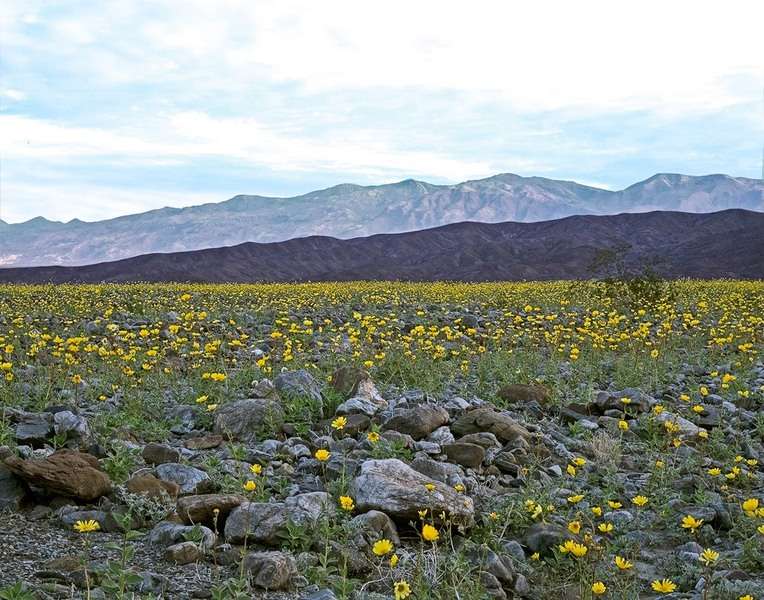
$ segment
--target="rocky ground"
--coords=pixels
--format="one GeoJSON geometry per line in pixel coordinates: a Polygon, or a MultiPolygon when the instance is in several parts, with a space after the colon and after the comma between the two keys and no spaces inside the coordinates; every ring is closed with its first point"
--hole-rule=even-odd
{"type": "MultiPolygon", "coordinates": [[[[273,318],[274,327],[259,331],[263,317],[234,338],[221,329],[236,326],[234,319],[208,319],[206,312],[189,313],[182,333],[179,316],[157,317],[155,330],[126,311],[110,321],[70,322],[69,330],[93,329],[87,336],[48,336],[54,348],[42,348],[39,331],[64,325],[49,318],[1,320],[0,351],[16,359],[0,363],[5,378],[0,429],[0,600],[44,598],[379,599],[621,599],[764,600],[764,365],[756,354],[762,321],[739,294],[739,338],[725,337],[731,313],[671,313],[684,327],[704,327],[703,338],[729,350],[706,347],[674,325],[678,341],[615,352],[620,317],[570,309],[569,319],[612,344],[580,359],[578,344],[559,346],[569,331],[532,306],[503,316],[479,304],[472,314],[442,315],[448,326],[428,329],[415,320],[433,318],[434,304],[413,309],[409,325],[379,310],[374,320],[354,315],[355,305],[348,301],[338,324],[355,319],[384,340],[384,352],[354,327],[314,331],[315,317],[273,318]],[[417,358],[406,351],[421,331],[420,356],[433,355],[401,375],[417,358]],[[49,376],[59,361],[77,364],[64,379],[49,376]],[[370,345],[367,356],[356,356],[350,336],[370,345]],[[200,361],[226,365],[216,371],[200,361]],[[26,326],[31,343],[17,333],[26,326]],[[420,388],[405,382],[429,382],[420,388]]],[[[665,321],[634,310],[629,335],[666,336],[665,321]]]]}
{"type": "MultiPolygon", "coordinates": [[[[744,436],[745,459],[717,467],[725,472],[734,464],[751,482],[742,497],[761,498],[758,458],[762,439],[751,434],[757,416],[709,392],[697,424],[672,413],[657,400],[635,389],[598,392],[587,405],[551,409],[548,391],[539,385],[507,385],[498,392],[508,410],[500,410],[489,402],[445,394],[438,399],[413,390],[383,395],[364,371],[339,370],[330,385],[347,399],[312,432],[266,439],[261,429],[288,431],[281,408],[282,396],[321,396],[323,387],[305,370],[254,383],[252,398],[233,402],[217,411],[210,430],[198,428],[192,414],[166,443],[124,443],[142,457],[122,485],[115,485],[98,463],[106,457],[97,445],[88,445],[88,420],[58,406],[37,414],[8,408],[5,416],[15,425],[16,451],[5,448],[0,493],[3,502],[0,585],[22,581],[41,598],[79,597],[85,584],[83,551],[88,553],[91,597],[113,597],[100,588],[109,564],[119,563],[119,550],[107,544],[121,542],[126,527],[144,532],[129,543],[135,550],[124,570],[136,576],[129,587],[139,597],[194,598],[237,597],[232,590],[221,592],[221,582],[234,581],[242,573],[270,598],[330,598],[340,579],[353,577],[357,595],[389,594],[396,580],[413,584],[416,560],[446,552],[464,561],[464,589],[489,597],[551,598],[534,584],[538,562],[567,560],[558,547],[573,539],[589,546],[593,554],[611,543],[635,563],[635,580],[622,588],[621,597],[651,597],[649,582],[669,578],[680,584],[676,569],[691,570],[707,545],[724,554],[727,565],[712,572],[722,598],[764,591],[760,562],[747,550],[731,534],[741,517],[740,502],[701,483],[696,469],[713,470],[715,463],[695,447],[703,430],[744,436]],[[644,430],[667,423],[672,423],[671,439],[681,441],[670,463],[657,467],[623,451],[644,430]],[[703,522],[694,535],[683,532],[680,523],[687,514],[703,522]],[[76,533],[75,524],[93,519],[101,526],[96,533],[76,533]],[[438,542],[420,541],[423,524],[431,524],[439,534],[438,542]],[[374,554],[374,542],[390,539],[392,550],[381,557],[374,554]],[[65,432],[70,448],[51,449],[50,443],[65,432]],[[501,529],[499,552],[487,543],[501,529]],[[274,501],[270,487],[283,488],[282,500],[274,501]],[[352,510],[343,510],[339,496],[351,499],[352,510]],[[647,505],[639,506],[631,499],[646,493],[647,505]],[[611,524],[615,533],[602,531],[601,524],[611,524]],[[366,578],[368,593],[358,592],[366,578]],[[394,552],[399,564],[388,566],[394,552]],[[610,469],[612,481],[601,478],[610,469]]],[[[579,584],[561,577],[556,597],[580,598],[579,584]]],[[[675,597],[702,597],[703,569],[696,569],[695,592],[675,597]]],[[[425,577],[440,577],[429,564],[425,577]]],[[[758,384],[764,384],[764,368],[760,367],[758,384]]]]}

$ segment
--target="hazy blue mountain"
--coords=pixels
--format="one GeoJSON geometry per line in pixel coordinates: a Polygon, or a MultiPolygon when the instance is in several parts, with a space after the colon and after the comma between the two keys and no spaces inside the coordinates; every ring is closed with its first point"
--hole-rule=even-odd
{"type": "Polygon", "coordinates": [[[397,183],[375,186],[344,184],[290,198],[239,195],[226,201],[183,208],[167,208],[96,222],[53,222],[40,217],[18,224],[0,224],[0,266],[79,265],[124,258],[154,252],[173,252],[233,245],[248,241],[272,242],[313,235],[349,238],[384,233],[398,233],[466,221],[493,223],[508,221],[536,222],[576,215],[601,215],[659,210],[693,212],[710,212],[733,208],[764,211],[764,183],[758,180],[721,175],[691,176],[675,174],[659,174],[620,191],[612,191],[581,185],[574,182],[501,174],[489,178],[450,185],[436,185],[409,179],[397,183]]]}

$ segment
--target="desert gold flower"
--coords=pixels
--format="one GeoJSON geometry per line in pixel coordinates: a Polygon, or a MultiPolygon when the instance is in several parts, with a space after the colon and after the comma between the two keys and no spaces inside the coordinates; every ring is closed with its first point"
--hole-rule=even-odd
{"type": "Polygon", "coordinates": [[[367,439],[370,443],[375,444],[380,440],[380,434],[374,431],[372,431],[367,434],[367,439]]]}
{"type": "Polygon", "coordinates": [[[614,528],[613,524],[609,522],[604,522],[606,523],[600,523],[598,526],[598,530],[602,533],[608,533],[612,532],[614,528]]]}
{"type": "Polygon", "coordinates": [[[628,570],[633,568],[633,563],[622,557],[617,554],[614,559],[615,565],[621,570],[628,570]]]}
{"type": "Polygon", "coordinates": [[[611,509],[616,510],[622,508],[622,503],[618,501],[608,501],[608,505],[611,509]]]}
{"type": "Polygon", "coordinates": [[[389,563],[391,568],[395,568],[397,565],[399,561],[399,557],[397,554],[393,554],[390,558],[390,559],[389,563]]]}
{"type": "Polygon", "coordinates": [[[404,579],[399,581],[395,582],[393,587],[395,600],[404,600],[409,597],[411,593],[411,589],[408,583],[404,579]]]}
{"type": "Polygon", "coordinates": [[[98,521],[92,519],[88,520],[80,520],[76,521],[73,527],[79,533],[88,533],[98,531],[100,530],[100,525],[98,521]]]}
{"type": "Polygon", "coordinates": [[[583,557],[588,551],[588,547],[583,544],[580,544],[572,540],[566,540],[563,544],[559,546],[559,550],[564,554],[568,554],[569,553],[578,558],[583,557]]]}
{"type": "Polygon", "coordinates": [[[255,463],[250,466],[250,471],[254,474],[259,476],[262,472],[262,465],[258,464],[259,463],[255,463]]]}
{"type": "Polygon", "coordinates": [[[247,491],[255,491],[257,487],[257,485],[255,481],[251,480],[247,480],[243,485],[243,488],[247,491]]]}
{"type": "Polygon", "coordinates": [[[628,431],[629,429],[629,425],[627,421],[623,420],[619,420],[618,423],[618,428],[622,431],[628,431]]]}
{"type": "Polygon", "coordinates": [[[597,581],[592,584],[591,589],[594,595],[601,595],[605,593],[607,589],[606,585],[601,581],[597,581]]]}
{"type": "Polygon", "coordinates": [[[347,424],[347,418],[343,416],[340,416],[333,420],[331,424],[332,428],[339,431],[340,430],[344,429],[347,424]]]}
{"type": "Polygon", "coordinates": [[[331,453],[327,450],[322,448],[315,451],[314,457],[321,462],[325,462],[325,461],[329,460],[331,453]]]}
{"type": "Polygon", "coordinates": [[[594,516],[599,517],[602,515],[602,508],[599,506],[594,506],[592,507],[591,508],[591,512],[592,512],[594,516]]]}
{"type": "Polygon", "coordinates": [[[431,525],[425,524],[422,529],[422,537],[427,541],[434,542],[439,539],[439,533],[437,529],[431,525]]]}
{"type": "Polygon", "coordinates": [[[567,501],[572,504],[575,504],[583,500],[584,496],[583,494],[577,494],[579,495],[575,495],[567,497],[567,501]]]}
{"type": "Polygon", "coordinates": [[[701,527],[704,521],[703,519],[697,519],[691,515],[686,515],[682,520],[681,527],[690,530],[694,532],[700,527],[701,527]]]}
{"type": "Polygon", "coordinates": [[[570,532],[574,534],[578,534],[580,532],[581,528],[581,522],[579,521],[572,521],[568,523],[567,527],[570,532]]]}
{"type": "Polygon", "coordinates": [[[348,511],[352,511],[355,507],[353,498],[349,496],[340,496],[339,500],[340,506],[343,510],[348,511]]]}
{"type": "Polygon", "coordinates": [[[649,500],[646,496],[640,495],[638,495],[634,497],[631,500],[634,505],[641,507],[647,505],[649,501],[649,500]]]}
{"type": "Polygon", "coordinates": [[[394,548],[392,542],[387,539],[380,539],[373,544],[372,549],[373,553],[378,556],[384,556],[392,552],[394,548]]]}
{"type": "Polygon", "coordinates": [[[710,548],[706,548],[702,553],[699,558],[701,562],[705,563],[706,565],[710,565],[716,562],[719,557],[719,553],[710,548]]]}
{"type": "Polygon", "coordinates": [[[743,502],[741,506],[744,512],[750,517],[756,516],[756,513],[759,506],[759,500],[756,498],[749,498],[743,502]]]}
{"type": "Polygon", "coordinates": [[[677,585],[669,579],[665,578],[661,580],[655,580],[651,582],[651,587],[654,591],[662,593],[670,593],[676,590],[677,585]]]}

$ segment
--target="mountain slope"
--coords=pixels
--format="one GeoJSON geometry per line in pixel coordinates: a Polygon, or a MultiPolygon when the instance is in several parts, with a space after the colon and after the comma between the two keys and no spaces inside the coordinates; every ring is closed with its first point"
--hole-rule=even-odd
{"type": "Polygon", "coordinates": [[[598,249],[610,248],[624,242],[632,245],[627,260],[635,265],[656,256],[664,259],[659,272],[670,277],[720,278],[764,278],[764,214],[736,209],[708,214],[661,212],[607,216],[576,216],[558,220],[532,223],[459,223],[416,232],[378,235],[346,240],[316,236],[275,243],[247,243],[236,246],[170,254],[153,254],[112,262],[79,267],[0,268],[0,281],[11,282],[193,281],[224,282],[356,280],[462,280],[466,281],[588,278],[588,267],[598,249]]]}
{"type": "Polygon", "coordinates": [[[180,209],[168,208],[91,223],[76,220],[68,223],[53,222],[39,218],[23,223],[0,226],[0,267],[62,264],[79,265],[155,252],[170,252],[233,245],[248,241],[271,242],[311,235],[325,235],[344,239],[375,234],[411,231],[464,221],[491,223],[508,221],[533,222],[560,218],[577,214],[611,214],[657,210],[676,210],[690,212],[710,212],[732,208],[764,211],[764,183],[756,180],[718,175],[695,177],[662,173],[617,192],[585,186],[572,182],[502,174],[490,178],[451,185],[436,185],[413,180],[378,186],[341,185],[291,198],[271,198],[260,196],[238,196],[226,201],[180,209]]]}

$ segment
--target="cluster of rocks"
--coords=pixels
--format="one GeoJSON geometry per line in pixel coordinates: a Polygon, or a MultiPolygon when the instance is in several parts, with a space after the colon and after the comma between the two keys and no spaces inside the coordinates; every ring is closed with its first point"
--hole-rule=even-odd
{"type": "MultiPolygon", "coordinates": [[[[497,392],[507,411],[480,399],[447,394],[437,399],[411,389],[387,399],[364,371],[344,368],[335,372],[330,384],[343,400],[332,414],[327,414],[322,386],[306,371],[283,372],[273,380],[253,383],[254,397],[222,404],[215,413],[211,430],[200,428],[194,412],[187,412],[186,427],[168,443],[131,444],[143,461],[120,487],[110,480],[99,459],[105,456],[92,436],[87,419],[70,408],[54,407],[45,412],[5,411],[15,433],[16,449],[0,448],[0,508],[51,516],[69,529],[79,520],[97,519],[103,531],[120,533],[125,523],[118,517],[130,508],[119,503],[122,492],[147,497],[169,506],[164,519],[151,524],[135,515],[134,527],[151,527],[144,541],[162,552],[167,561],[180,566],[205,561],[224,566],[242,565],[252,584],[266,590],[301,590],[310,595],[303,573],[328,543],[336,556],[343,556],[351,574],[363,576],[376,562],[371,548],[377,539],[388,539],[397,547],[415,532],[411,528],[423,510],[467,533],[487,505],[506,494],[516,494],[525,482],[527,465],[535,465],[542,482],[563,481],[565,465],[577,454],[593,455],[584,442],[567,434],[564,423],[581,423],[586,429],[618,432],[618,422],[652,410],[658,401],[637,389],[598,392],[588,404],[552,407],[549,391],[541,385],[508,385],[497,392]],[[351,543],[343,547],[332,540],[313,538],[305,552],[294,555],[284,549],[284,540],[293,526],[316,532],[321,519],[336,517],[340,508],[328,489],[338,478],[348,482],[347,492],[356,506],[350,519],[351,543]],[[241,489],[221,489],[221,473],[245,481],[253,464],[263,465],[261,482],[277,479],[288,482],[280,498],[257,498],[241,489]],[[310,397],[323,416],[308,435],[297,436],[282,403],[297,396],[310,397]],[[343,429],[334,432],[329,423],[338,416],[346,417],[343,429]],[[319,447],[330,451],[326,463],[314,458],[319,447]],[[379,441],[369,440],[366,433],[378,430],[379,441]],[[391,456],[375,456],[381,444],[391,456]],[[53,439],[68,447],[52,450],[53,439]]],[[[504,551],[499,553],[463,538],[465,555],[471,559],[475,575],[494,599],[534,597],[523,568],[527,555],[554,547],[570,535],[561,521],[533,524],[521,537],[504,541],[504,551]]],[[[697,515],[711,527],[729,527],[730,516],[721,498],[710,494],[707,505],[681,507],[684,512],[697,515]]],[[[657,416],[678,423],[682,437],[693,438],[700,427],[718,427],[710,409],[707,421],[696,424],[666,411],[657,416]]],[[[636,493],[644,482],[644,472],[623,473],[623,489],[636,493]]],[[[631,522],[636,516],[626,509],[605,515],[618,526],[631,522]]],[[[561,482],[556,488],[560,500],[570,493],[561,482]]],[[[316,597],[331,598],[330,592],[318,590],[316,597]]]]}

